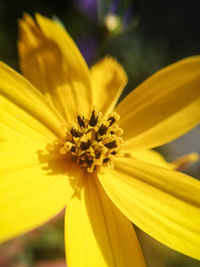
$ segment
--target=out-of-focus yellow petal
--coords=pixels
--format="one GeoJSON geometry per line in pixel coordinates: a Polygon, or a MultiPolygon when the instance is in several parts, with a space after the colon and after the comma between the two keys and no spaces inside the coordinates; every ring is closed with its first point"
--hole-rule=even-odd
{"type": "Polygon", "coordinates": [[[97,108],[97,109],[105,114],[112,112],[123,90],[127,83],[127,77],[125,72],[122,66],[114,59],[110,57],[107,57],[100,61],[91,68],[91,74],[93,91],[93,100],[94,104],[97,108]]]}
{"type": "Polygon", "coordinates": [[[89,70],[84,60],[75,44],[66,31],[56,22],[37,14],[36,17],[38,26],[30,16],[25,15],[23,20],[20,20],[19,26],[20,34],[19,42],[18,44],[21,68],[24,75],[38,88],[42,91],[49,100],[60,112],[68,121],[72,121],[76,115],[77,107],[86,115],[88,115],[91,102],[91,92],[90,75],[89,70]]]}
{"type": "Polygon", "coordinates": [[[199,161],[199,154],[194,152],[182,156],[176,159],[175,161],[171,162],[167,162],[163,156],[159,153],[157,151],[151,150],[137,150],[129,149],[128,152],[125,153],[125,156],[129,158],[136,158],[143,161],[166,168],[173,169],[178,171],[182,171],[184,170],[193,163],[197,161],[199,161]]]}
{"type": "Polygon", "coordinates": [[[54,216],[63,209],[67,201],[73,193],[78,179],[78,172],[71,162],[65,162],[58,153],[51,153],[51,151],[47,151],[43,144],[39,143],[17,142],[13,143],[7,142],[1,142],[0,145],[0,227],[0,242],[5,241],[41,225],[54,216]]]}
{"type": "Polygon", "coordinates": [[[96,177],[89,175],[82,178],[82,187],[77,191],[69,202],[66,209],[65,228],[66,247],[67,263],[69,267],[73,266],[90,267],[101,267],[105,266],[110,267],[122,267],[135,266],[140,267],[145,265],[142,253],[133,227],[129,221],[124,216],[113,204],[106,195],[96,177]]]}
{"type": "Polygon", "coordinates": [[[200,155],[198,153],[194,152],[192,153],[190,153],[182,156],[178,158],[174,161],[171,164],[174,169],[178,171],[182,171],[192,164],[192,163],[196,162],[200,160],[200,155]]]}
{"type": "Polygon", "coordinates": [[[172,164],[166,161],[164,157],[159,153],[157,151],[151,150],[131,150],[130,148],[129,152],[125,153],[125,156],[129,158],[133,158],[132,157],[136,158],[140,160],[142,160],[148,163],[154,164],[162,167],[167,168],[173,169],[175,166],[172,164]]]}
{"type": "Polygon", "coordinates": [[[103,186],[108,195],[121,211],[135,224],[144,231],[159,241],[180,252],[197,259],[200,259],[200,182],[184,174],[141,161],[133,158],[121,158],[116,161],[115,170],[107,170],[107,173],[98,175],[103,186]]]}
{"type": "Polygon", "coordinates": [[[24,78],[19,74],[4,64],[0,62],[0,140],[8,140],[13,141],[20,140],[43,140],[47,141],[56,139],[55,138],[64,136],[64,131],[62,128],[63,122],[64,122],[60,115],[54,108],[50,106],[48,102],[42,94],[37,90],[24,78]]]}
{"type": "Polygon", "coordinates": [[[144,82],[123,100],[116,109],[121,118],[119,124],[124,130],[124,137],[127,141],[125,146],[134,148],[145,149],[155,147],[171,141],[176,138],[182,135],[198,124],[200,120],[200,56],[188,58],[165,68],[155,74],[144,82]]]}

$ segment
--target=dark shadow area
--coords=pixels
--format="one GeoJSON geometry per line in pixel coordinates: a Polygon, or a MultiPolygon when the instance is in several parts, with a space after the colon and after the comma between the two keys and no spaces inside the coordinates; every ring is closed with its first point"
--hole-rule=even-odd
{"type": "Polygon", "coordinates": [[[59,151],[60,147],[59,141],[55,141],[53,144],[49,144],[47,145],[45,150],[38,150],[38,159],[40,163],[43,170],[45,170],[47,176],[57,176],[62,175],[66,176],[66,179],[69,179],[71,186],[75,193],[76,191],[76,196],[78,196],[78,192],[80,191],[81,187],[81,178],[83,174],[83,171],[79,166],[75,160],[71,155],[70,153],[69,153],[65,155],[61,155],[59,151]]]}

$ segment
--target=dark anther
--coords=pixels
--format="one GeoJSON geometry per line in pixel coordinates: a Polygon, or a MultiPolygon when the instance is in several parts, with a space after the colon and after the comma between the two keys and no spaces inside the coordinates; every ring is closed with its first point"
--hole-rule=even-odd
{"type": "Polygon", "coordinates": [[[103,161],[103,163],[107,163],[110,159],[109,158],[105,158],[103,161]]]}
{"type": "Polygon", "coordinates": [[[85,161],[84,159],[80,158],[79,157],[78,162],[80,165],[84,165],[85,161]]]}
{"type": "Polygon", "coordinates": [[[96,152],[95,150],[95,156],[98,160],[100,158],[101,152],[97,150],[96,152]]]}
{"type": "Polygon", "coordinates": [[[114,131],[110,131],[110,134],[113,135],[114,133],[114,131]]]}
{"type": "Polygon", "coordinates": [[[96,141],[100,142],[103,138],[98,139],[100,138],[98,138],[98,133],[96,131],[95,136],[96,141]]]}
{"type": "Polygon", "coordinates": [[[90,118],[89,125],[94,127],[97,123],[98,121],[98,117],[99,116],[95,117],[95,111],[92,111],[92,114],[90,118]]]}
{"type": "Polygon", "coordinates": [[[101,136],[105,134],[106,134],[108,128],[104,125],[102,124],[99,129],[98,132],[100,136],[101,134],[101,136]]]}
{"type": "Polygon", "coordinates": [[[77,137],[81,137],[83,134],[77,131],[76,129],[72,128],[70,132],[72,135],[72,136],[77,137]]]}
{"type": "Polygon", "coordinates": [[[107,121],[110,121],[109,126],[110,126],[117,120],[113,117],[111,117],[107,119],[109,120],[107,121]]]}
{"type": "Polygon", "coordinates": [[[91,159],[87,159],[86,161],[89,166],[90,168],[93,162],[93,160],[91,159]]]}
{"type": "Polygon", "coordinates": [[[117,147],[116,141],[114,141],[116,140],[112,141],[104,145],[105,146],[110,149],[113,148],[117,147]]]}
{"type": "Polygon", "coordinates": [[[87,164],[90,168],[93,162],[93,160],[91,156],[86,153],[85,153],[81,156],[84,158],[84,162],[87,163],[87,164]]]}
{"type": "Polygon", "coordinates": [[[79,122],[80,127],[85,127],[84,116],[81,118],[81,116],[78,116],[77,118],[78,124],[79,122]]]}
{"type": "Polygon", "coordinates": [[[86,142],[81,142],[80,146],[81,150],[86,150],[90,147],[91,143],[91,141],[89,140],[86,142]]]}
{"type": "Polygon", "coordinates": [[[75,152],[76,151],[76,147],[74,146],[72,146],[70,150],[71,152],[75,152]]]}
{"type": "Polygon", "coordinates": [[[111,153],[112,155],[116,155],[116,151],[112,151],[111,153]]]}

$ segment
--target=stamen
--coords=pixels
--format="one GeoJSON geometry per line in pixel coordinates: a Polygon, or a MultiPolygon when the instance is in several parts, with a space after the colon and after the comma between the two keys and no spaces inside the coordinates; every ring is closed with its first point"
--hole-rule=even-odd
{"type": "Polygon", "coordinates": [[[114,117],[111,117],[107,120],[110,121],[109,126],[110,126],[116,121],[114,117]]]}
{"type": "Polygon", "coordinates": [[[66,126],[66,137],[64,141],[61,145],[60,152],[63,156],[64,154],[71,153],[72,157],[80,166],[80,167],[85,169],[90,173],[102,170],[103,167],[113,167],[113,158],[116,156],[122,156],[121,147],[123,140],[120,136],[122,135],[123,131],[118,127],[116,123],[119,119],[119,115],[115,113],[110,114],[107,118],[104,118],[101,113],[93,109],[89,118],[90,119],[85,119],[85,117],[81,115],[77,115],[76,122],[70,126],[66,126]]]}
{"type": "Polygon", "coordinates": [[[90,118],[89,125],[91,126],[95,126],[96,125],[98,120],[98,115],[96,118],[95,116],[95,112],[93,109],[92,114],[90,118]]]}
{"type": "Polygon", "coordinates": [[[80,146],[81,150],[86,150],[90,147],[91,143],[91,141],[89,140],[86,142],[81,142],[80,146]]]}
{"type": "Polygon", "coordinates": [[[77,116],[77,120],[80,126],[81,127],[85,127],[84,116],[81,118],[81,116],[77,116]]]}
{"type": "Polygon", "coordinates": [[[76,129],[72,128],[70,132],[72,135],[72,136],[77,137],[81,137],[83,134],[82,133],[77,131],[76,129]]]}
{"type": "Polygon", "coordinates": [[[99,129],[98,132],[101,136],[102,135],[106,134],[106,133],[108,129],[105,125],[102,124],[99,129]]]}
{"type": "Polygon", "coordinates": [[[72,146],[70,150],[71,152],[75,152],[76,150],[76,146],[72,146]]]}
{"type": "Polygon", "coordinates": [[[101,140],[103,139],[98,137],[98,133],[96,131],[95,136],[96,141],[101,142],[99,141],[103,141],[101,140]]]}
{"type": "Polygon", "coordinates": [[[100,158],[101,152],[97,150],[95,152],[95,156],[98,160],[100,158]]]}
{"type": "Polygon", "coordinates": [[[115,139],[114,141],[110,142],[104,145],[106,146],[106,147],[111,149],[112,148],[118,147],[117,146],[115,139]]]}

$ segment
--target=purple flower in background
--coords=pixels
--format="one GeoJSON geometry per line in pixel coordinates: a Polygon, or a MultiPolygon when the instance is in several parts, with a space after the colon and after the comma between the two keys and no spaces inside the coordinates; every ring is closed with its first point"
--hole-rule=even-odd
{"type": "Polygon", "coordinates": [[[97,38],[94,37],[96,36],[88,36],[79,40],[78,41],[78,46],[84,58],[88,64],[89,65],[91,65],[93,62],[96,52],[98,44],[98,42],[97,38]]]}
{"type": "Polygon", "coordinates": [[[97,0],[73,0],[75,7],[82,13],[92,19],[96,19],[97,17],[97,0]]]}
{"type": "Polygon", "coordinates": [[[133,2],[129,2],[125,3],[123,1],[125,0],[111,0],[103,2],[104,1],[98,0],[73,0],[74,5],[77,10],[86,16],[91,19],[96,19],[97,21],[97,16],[100,22],[111,25],[111,31],[113,31],[114,25],[113,27],[115,20],[116,22],[116,27],[121,29],[122,30],[126,29],[132,17],[132,14],[133,2]],[[121,25],[118,24],[120,23],[121,25]]]}
{"type": "Polygon", "coordinates": [[[123,29],[126,29],[128,25],[132,18],[133,14],[133,9],[132,11],[133,5],[132,3],[127,9],[124,15],[123,22],[123,29]]]}
{"type": "Polygon", "coordinates": [[[111,2],[110,9],[110,13],[117,16],[117,15],[121,17],[122,21],[122,25],[123,29],[127,29],[126,28],[128,25],[132,17],[133,1],[129,3],[128,2],[125,8],[123,8],[123,10],[122,14],[119,14],[120,8],[120,7],[123,3],[123,0],[112,0],[111,2]]]}
{"type": "Polygon", "coordinates": [[[124,3],[123,0],[111,0],[110,3],[107,14],[105,15],[104,19],[104,23],[109,32],[116,34],[117,34],[127,29],[132,18],[133,12],[133,2],[130,2],[124,3]]]}
{"type": "MultiPolygon", "coordinates": [[[[99,25],[101,25],[101,30],[103,29],[105,33],[100,36],[104,36],[104,39],[109,36],[117,34],[121,32],[126,29],[132,17],[132,5],[131,3],[124,5],[122,0],[112,0],[107,2],[103,2],[100,0],[73,0],[74,5],[76,9],[77,9],[83,14],[91,19],[97,19],[97,13],[98,15],[99,25]]],[[[88,65],[90,65],[93,63],[97,49],[99,40],[94,34],[94,36],[85,34],[84,37],[80,37],[77,42],[80,50],[88,65]]]]}
{"type": "Polygon", "coordinates": [[[116,14],[119,8],[120,2],[122,1],[118,0],[114,0],[111,2],[110,9],[110,13],[115,14],[116,14]]]}

